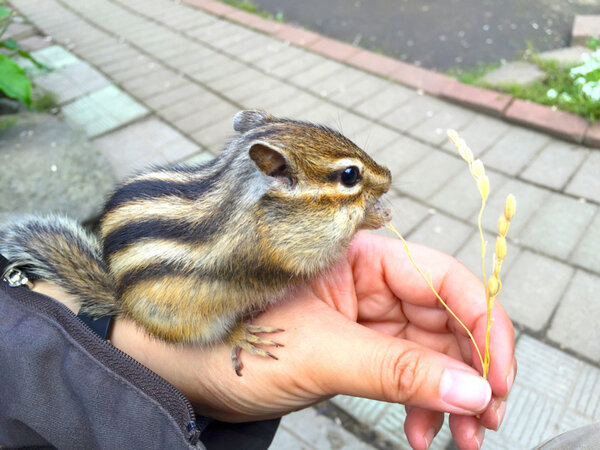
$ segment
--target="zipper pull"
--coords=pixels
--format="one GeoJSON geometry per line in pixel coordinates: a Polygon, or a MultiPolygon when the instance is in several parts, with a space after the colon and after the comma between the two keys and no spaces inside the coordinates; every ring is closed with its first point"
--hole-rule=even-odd
{"type": "Polygon", "coordinates": [[[9,287],[13,288],[18,287],[25,285],[30,289],[34,286],[27,277],[20,269],[13,268],[4,273],[4,280],[8,283],[9,287]]]}

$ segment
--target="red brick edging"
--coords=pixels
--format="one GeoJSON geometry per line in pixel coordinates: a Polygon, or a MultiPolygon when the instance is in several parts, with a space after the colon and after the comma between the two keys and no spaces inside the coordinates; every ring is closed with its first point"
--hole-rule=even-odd
{"type": "Polygon", "coordinates": [[[216,16],[223,17],[295,45],[312,51],[332,59],[390,79],[409,87],[422,90],[427,93],[522,125],[540,130],[566,140],[600,149],[600,123],[591,123],[580,116],[531,102],[513,98],[509,95],[486,89],[464,84],[448,76],[422,68],[342,42],[301,28],[269,20],[214,0],[182,0],[186,4],[199,8],[216,16]]]}

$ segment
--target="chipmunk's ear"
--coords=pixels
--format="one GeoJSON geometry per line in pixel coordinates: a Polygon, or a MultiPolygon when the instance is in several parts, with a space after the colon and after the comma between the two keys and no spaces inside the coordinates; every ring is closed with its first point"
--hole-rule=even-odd
{"type": "Polygon", "coordinates": [[[275,178],[284,183],[289,187],[293,187],[295,185],[295,181],[290,171],[288,162],[284,154],[276,148],[262,142],[257,142],[252,145],[249,151],[249,155],[261,172],[270,177],[275,178]]]}
{"type": "Polygon", "coordinates": [[[273,121],[274,117],[262,111],[254,110],[246,110],[238,112],[234,117],[233,122],[233,127],[235,131],[242,133],[246,132],[252,129],[266,124],[273,121]]]}

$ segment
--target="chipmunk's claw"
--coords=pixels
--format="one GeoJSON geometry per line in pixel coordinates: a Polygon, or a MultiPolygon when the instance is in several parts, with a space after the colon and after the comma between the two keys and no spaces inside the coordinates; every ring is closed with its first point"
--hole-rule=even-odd
{"type": "Polygon", "coordinates": [[[256,345],[265,345],[277,347],[283,347],[283,345],[274,341],[257,336],[253,333],[271,333],[284,331],[283,329],[249,324],[242,322],[235,327],[228,337],[227,341],[231,344],[232,348],[231,353],[231,358],[235,372],[238,376],[242,376],[241,371],[243,367],[240,357],[241,351],[245,350],[251,353],[259,356],[268,357],[278,360],[276,356],[256,345]]]}

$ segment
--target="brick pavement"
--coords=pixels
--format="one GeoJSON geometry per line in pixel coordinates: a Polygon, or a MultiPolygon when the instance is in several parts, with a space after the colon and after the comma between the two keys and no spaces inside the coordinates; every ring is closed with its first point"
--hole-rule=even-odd
{"type": "MultiPolygon", "coordinates": [[[[437,247],[462,259],[467,266],[478,272],[478,245],[473,236],[477,210],[477,193],[464,164],[445,139],[445,128],[456,128],[485,163],[493,186],[483,226],[493,233],[506,193],[513,192],[519,206],[509,234],[509,254],[504,270],[505,288],[500,298],[520,331],[517,343],[520,371],[508,408],[506,422],[498,433],[488,432],[485,448],[524,448],[559,431],[600,419],[600,354],[598,329],[600,277],[600,153],[447,102],[336,61],[336,50],[366,68],[373,55],[331,43],[331,59],[194,8],[167,0],[10,0],[28,20],[58,46],[42,48],[49,43],[28,33],[23,37],[58,70],[39,78],[38,85],[57,90],[64,116],[82,126],[121,177],[148,164],[206,160],[218,152],[225,139],[232,134],[231,117],[238,109],[261,108],[273,113],[327,123],[340,129],[391,169],[395,180],[389,198],[397,226],[411,239],[437,247]],[[77,94],[67,89],[70,79],[77,94]]],[[[372,427],[400,447],[407,447],[402,434],[403,407],[343,397],[333,400],[356,419],[372,427]]],[[[278,436],[278,448],[323,448],[328,445],[318,437],[302,441],[291,425],[278,436]]],[[[287,39],[303,38],[308,45],[317,41],[314,34],[257,19],[257,25],[287,39]]],[[[450,440],[446,427],[433,446],[444,449],[450,440]]],[[[436,78],[441,90],[449,88],[445,77],[436,78]]],[[[403,67],[386,60],[391,74],[403,67]]],[[[346,448],[364,446],[355,442],[346,448]]]]}

